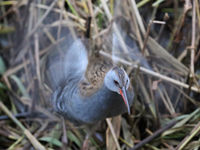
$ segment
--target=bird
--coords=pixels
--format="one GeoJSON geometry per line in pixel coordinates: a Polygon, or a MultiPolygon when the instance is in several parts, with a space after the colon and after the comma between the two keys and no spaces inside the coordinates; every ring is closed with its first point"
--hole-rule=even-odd
{"type": "Polygon", "coordinates": [[[133,103],[134,95],[134,91],[129,78],[126,72],[123,68],[116,65],[110,60],[100,55],[93,55],[89,57],[87,46],[81,38],[72,39],[69,35],[61,43],[56,45],[51,52],[47,55],[45,63],[45,72],[44,79],[45,77],[45,82],[52,90],[52,94],[50,100],[52,106],[54,111],[76,125],[93,124],[104,119],[109,117],[113,117],[126,112],[130,113],[130,108],[133,103]]]}

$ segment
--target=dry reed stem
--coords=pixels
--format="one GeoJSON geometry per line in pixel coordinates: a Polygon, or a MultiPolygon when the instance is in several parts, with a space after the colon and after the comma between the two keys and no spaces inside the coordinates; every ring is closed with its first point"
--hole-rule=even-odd
{"type": "Polygon", "coordinates": [[[61,30],[62,27],[61,24],[63,20],[63,16],[64,12],[63,14],[64,8],[64,6],[65,0],[62,0],[58,2],[58,6],[60,3],[61,12],[59,18],[59,25],[57,35],[57,39],[59,39],[60,38],[61,30]]]}
{"type": "Polygon", "coordinates": [[[25,39],[27,39],[34,34],[39,27],[42,23],[43,21],[47,16],[53,8],[55,4],[57,1],[55,0],[51,3],[50,7],[48,7],[48,8],[44,14],[37,23],[31,31],[27,36],[25,39]]]}
{"type": "MultiPolygon", "coordinates": [[[[67,16],[74,20],[78,22],[82,25],[83,25],[87,22],[85,20],[78,17],[69,12],[64,11],[62,12],[60,9],[54,8],[51,10],[57,13],[63,13],[64,16],[64,17],[67,16]]],[[[44,5],[40,4],[36,4],[38,5],[34,5],[38,8],[40,8],[48,10],[49,8],[49,6],[44,5]]]]}
{"type": "Polygon", "coordinates": [[[133,27],[134,25],[135,29],[134,31],[138,41],[140,49],[142,49],[143,45],[142,35],[140,34],[139,25],[136,20],[137,20],[135,11],[132,9],[131,8],[132,13],[131,17],[132,15],[132,21],[133,19],[132,23],[133,21],[133,27]]]}
{"type": "MultiPolygon", "coordinates": [[[[157,54],[159,56],[171,64],[173,64],[174,68],[175,66],[177,70],[180,70],[186,74],[188,69],[184,65],[179,62],[172,56],[163,48],[153,39],[150,36],[147,41],[147,44],[150,48],[152,52],[157,54]]],[[[142,20],[136,5],[135,2],[136,1],[131,0],[131,3],[135,12],[136,16],[139,26],[140,27],[143,34],[144,36],[146,32],[144,28],[143,28],[144,26],[142,22],[142,20]]],[[[119,39],[120,43],[122,47],[125,52],[127,51],[126,45],[125,45],[123,40],[119,32],[116,27],[115,23],[114,22],[113,27],[114,31],[119,39]]],[[[112,17],[106,4],[103,0],[101,0],[102,2],[103,7],[105,11],[106,15],[110,21],[112,18],[112,17]]]]}
{"type": "MultiPolygon", "coordinates": [[[[111,54],[105,52],[101,50],[100,53],[102,55],[107,57],[111,59],[114,59],[126,65],[133,66],[133,68],[137,68],[135,69],[139,68],[139,70],[143,72],[152,76],[157,77],[164,80],[179,86],[185,88],[189,89],[190,87],[189,85],[182,82],[166,76],[161,74],[157,72],[155,72],[146,68],[140,66],[140,67],[136,64],[134,64],[130,62],[115,56],[114,57],[110,55],[111,54]]],[[[196,92],[200,93],[200,89],[197,87],[191,86],[191,90],[196,92]]]]}
{"type": "Polygon", "coordinates": [[[40,85],[41,85],[41,80],[40,67],[40,63],[39,48],[39,43],[38,34],[35,34],[34,38],[35,36],[35,57],[36,71],[37,78],[40,85]]]}
{"type": "MultiPolygon", "coordinates": [[[[145,100],[147,104],[151,104],[151,101],[149,93],[147,92],[147,88],[146,88],[144,83],[139,76],[138,78],[137,78],[139,82],[138,82],[144,96],[144,100],[145,100]]],[[[153,115],[154,118],[156,118],[156,115],[154,110],[153,105],[149,105],[150,110],[152,115],[153,115]]]]}
{"type": "MultiPolygon", "coordinates": [[[[35,110],[36,112],[40,112],[45,115],[47,116],[47,119],[48,117],[51,121],[55,121],[58,122],[60,119],[55,115],[50,112],[46,109],[37,105],[36,104],[35,110]]],[[[29,108],[30,108],[32,104],[31,103],[32,100],[28,98],[23,97],[25,98],[21,98],[17,97],[20,101],[21,102],[24,104],[29,106],[29,108]]]]}
{"type": "Polygon", "coordinates": [[[197,122],[199,123],[195,125],[195,126],[188,136],[185,137],[182,141],[183,142],[180,142],[176,148],[176,150],[182,150],[188,143],[195,135],[199,134],[200,130],[200,122],[197,122]]]}
{"type": "Polygon", "coordinates": [[[141,32],[142,30],[143,35],[145,35],[146,31],[145,30],[144,23],[143,25],[142,19],[140,15],[139,11],[136,4],[135,0],[130,0],[131,2],[132,7],[136,15],[137,21],[139,25],[141,32]]]}
{"type": "Polygon", "coordinates": [[[146,47],[147,45],[148,38],[150,33],[150,29],[152,24],[152,20],[151,19],[148,25],[146,34],[145,34],[143,46],[141,51],[143,56],[144,56],[146,47]]]}
{"type": "Polygon", "coordinates": [[[140,148],[154,139],[158,136],[160,135],[167,130],[174,126],[177,122],[177,120],[175,120],[171,122],[162,128],[154,132],[153,135],[150,136],[141,141],[141,142],[133,147],[134,148],[128,149],[131,150],[136,150],[140,149],[140,148]]]}
{"type": "Polygon", "coordinates": [[[4,110],[4,114],[5,112],[10,118],[23,132],[34,147],[35,149],[40,150],[45,150],[45,147],[29,132],[29,130],[28,130],[22,125],[20,121],[18,121],[18,119],[14,116],[13,115],[4,104],[0,101],[0,107],[3,112],[4,110]]]}
{"type": "Polygon", "coordinates": [[[192,17],[192,34],[191,49],[191,56],[190,65],[190,69],[191,77],[194,77],[194,64],[195,50],[195,41],[196,37],[195,39],[196,35],[195,37],[196,31],[196,1],[194,0],[193,2],[192,17]]]}
{"type": "Polygon", "coordinates": [[[115,133],[114,129],[111,122],[110,118],[107,118],[106,121],[110,130],[116,145],[118,150],[121,150],[119,143],[117,139],[117,137],[115,133]]]}
{"type": "MultiPolygon", "coordinates": [[[[126,53],[128,53],[128,50],[126,45],[122,37],[118,28],[117,27],[116,23],[114,22],[113,21],[112,27],[114,31],[113,31],[116,35],[119,41],[121,46],[122,46],[123,51],[126,53]]],[[[112,20],[112,16],[107,5],[104,0],[101,0],[103,7],[108,19],[109,19],[110,23],[112,20]]]]}
{"type": "Polygon", "coordinates": [[[93,8],[91,0],[88,0],[88,5],[90,14],[92,18],[92,20],[94,24],[94,28],[95,34],[98,34],[98,28],[97,23],[95,17],[93,8]]]}

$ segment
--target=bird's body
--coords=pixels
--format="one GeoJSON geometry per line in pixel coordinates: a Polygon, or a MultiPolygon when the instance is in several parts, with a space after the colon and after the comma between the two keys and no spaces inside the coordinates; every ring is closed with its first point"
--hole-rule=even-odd
{"type": "Polygon", "coordinates": [[[91,124],[98,121],[102,120],[108,117],[112,117],[118,115],[127,111],[127,106],[132,104],[134,95],[132,87],[129,84],[129,79],[127,75],[123,69],[113,65],[112,62],[100,56],[93,57],[88,59],[88,55],[85,47],[80,39],[76,39],[72,44],[62,46],[61,48],[65,50],[55,52],[51,55],[49,55],[47,60],[46,67],[46,74],[47,84],[52,88],[53,92],[51,100],[54,110],[65,117],[69,120],[76,124],[91,124]],[[120,94],[120,91],[115,91],[114,87],[119,85],[114,84],[125,85],[124,89],[126,89],[125,98],[127,92],[127,96],[128,102],[124,104],[123,98],[120,94]],[[116,81],[111,78],[119,75],[120,78],[116,77],[116,81]],[[116,82],[119,80],[119,83],[113,83],[116,82]],[[109,82],[112,80],[112,83],[109,82]]]}

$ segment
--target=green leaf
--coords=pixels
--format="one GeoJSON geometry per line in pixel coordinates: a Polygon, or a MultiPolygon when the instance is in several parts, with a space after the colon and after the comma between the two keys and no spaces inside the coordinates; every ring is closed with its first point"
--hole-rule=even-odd
{"type": "Polygon", "coordinates": [[[161,3],[165,1],[166,0],[158,0],[151,5],[154,7],[158,7],[161,3]]]}
{"type": "Polygon", "coordinates": [[[69,1],[70,0],[65,0],[65,1],[68,5],[73,14],[77,16],[78,17],[79,17],[78,13],[76,11],[69,1]]]}
{"type": "Polygon", "coordinates": [[[0,89],[7,89],[7,88],[4,84],[0,82],[0,89]]]}
{"type": "Polygon", "coordinates": [[[70,131],[67,131],[67,136],[71,141],[75,143],[80,147],[81,147],[81,143],[79,139],[74,135],[75,134],[70,131]]]}
{"type": "Polygon", "coordinates": [[[62,143],[57,139],[52,137],[43,137],[38,140],[43,141],[51,144],[59,147],[62,147],[62,143]]]}
{"type": "Polygon", "coordinates": [[[143,6],[151,0],[142,0],[137,3],[137,7],[139,8],[143,6]]]}
{"type": "Polygon", "coordinates": [[[97,23],[99,28],[102,28],[103,26],[103,20],[104,22],[103,14],[102,13],[98,13],[97,18],[97,23]]]}
{"type": "Polygon", "coordinates": [[[11,1],[0,1],[0,6],[13,5],[17,3],[17,1],[9,0],[11,1]]]}
{"type": "Polygon", "coordinates": [[[1,56],[0,57],[0,75],[1,75],[6,71],[6,67],[4,62],[1,56]]]}
{"type": "Polygon", "coordinates": [[[28,97],[29,97],[29,96],[24,86],[19,78],[15,75],[11,75],[10,78],[14,80],[18,87],[23,96],[28,97]]]}

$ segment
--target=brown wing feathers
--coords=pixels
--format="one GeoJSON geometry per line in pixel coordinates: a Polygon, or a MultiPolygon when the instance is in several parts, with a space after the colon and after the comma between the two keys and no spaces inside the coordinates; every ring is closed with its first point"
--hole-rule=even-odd
{"type": "Polygon", "coordinates": [[[99,88],[100,89],[103,84],[105,75],[109,69],[113,66],[111,61],[107,60],[105,60],[105,58],[98,56],[99,57],[95,56],[97,57],[92,57],[89,61],[89,63],[87,67],[87,69],[85,73],[85,80],[80,83],[80,87],[81,95],[84,96],[89,96],[96,92],[99,88]]]}

